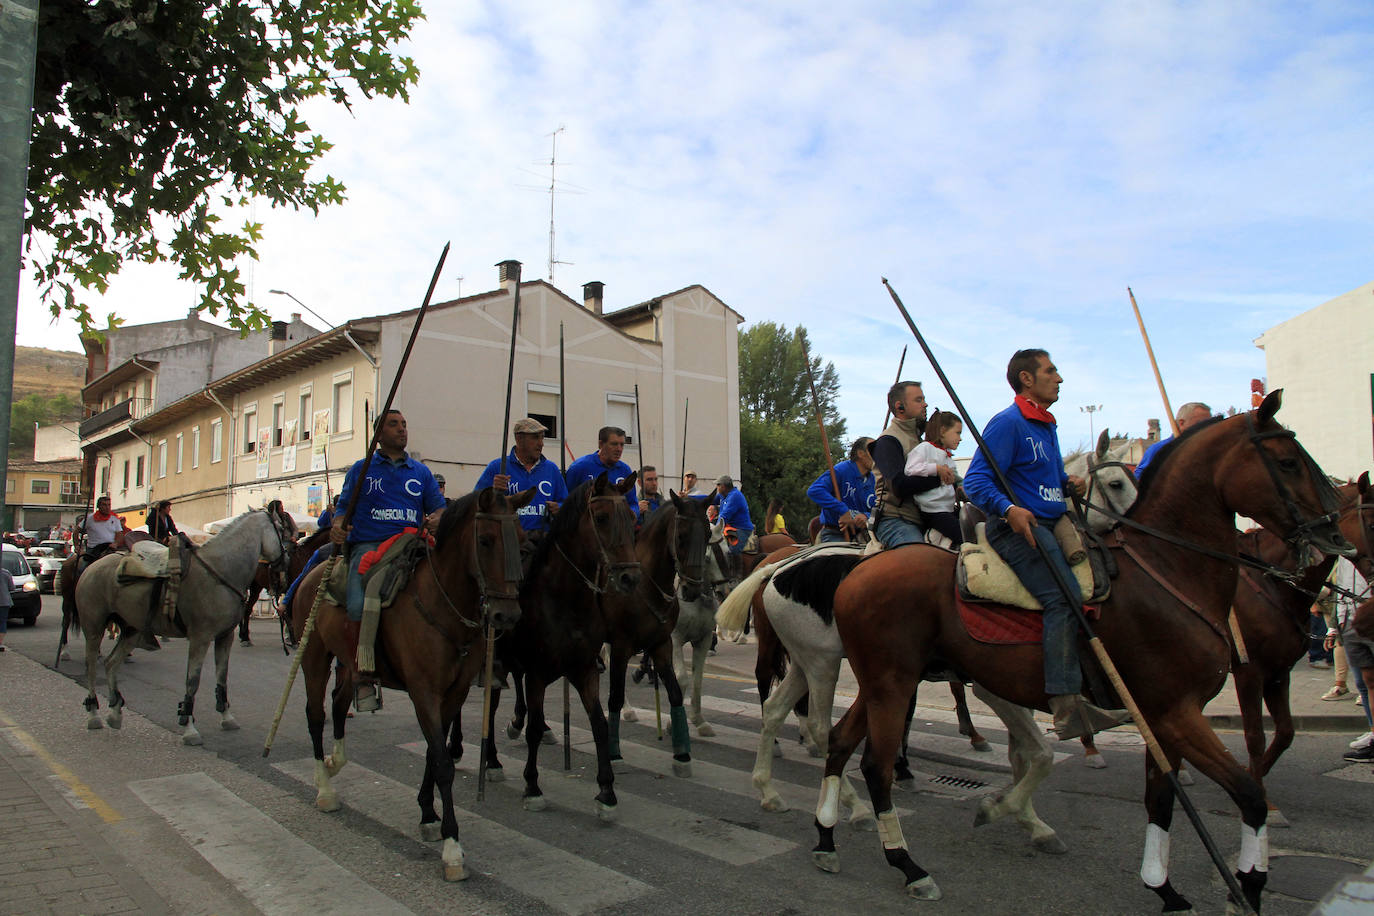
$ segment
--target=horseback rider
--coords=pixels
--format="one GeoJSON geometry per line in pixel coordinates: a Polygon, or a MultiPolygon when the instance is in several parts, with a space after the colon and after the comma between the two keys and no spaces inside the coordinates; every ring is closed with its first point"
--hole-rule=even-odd
{"type": "MultiPolygon", "coordinates": [[[[1176,417],[1177,426],[1180,434],[1189,428],[1212,418],[1211,408],[1200,402],[1191,402],[1182,406],[1178,411],[1176,417]]],[[[1134,477],[1139,481],[1146,467],[1150,464],[1165,445],[1173,441],[1175,437],[1171,435],[1160,440],[1149,447],[1142,456],[1134,471],[1134,477]]]]}
{"type": "Polygon", "coordinates": [[[359,496],[351,518],[336,517],[332,522],[331,539],[336,545],[351,544],[347,577],[345,633],[348,645],[348,663],[355,667],[356,680],[355,707],[360,711],[374,711],[381,707],[374,677],[362,677],[356,670],[356,659],[365,595],[359,565],[364,555],[378,547],[380,543],[408,528],[436,530],[444,503],[432,472],[425,465],[407,455],[408,431],[405,418],[399,410],[391,409],[378,419],[377,453],[368,465],[366,457],[354,463],[347,473],[339,495],[341,505],[347,507],[356,488],[359,496]],[[359,481],[365,463],[367,467],[366,479],[359,481]]]}
{"type": "Polygon", "coordinates": [[[147,521],[148,531],[154,541],[165,546],[179,533],[177,528],[170,514],[171,500],[162,500],[157,505],[155,514],[147,521]]]}
{"type": "Polygon", "coordinates": [[[728,475],[722,475],[716,479],[716,493],[708,507],[708,518],[714,523],[718,518],[724,523],[728,560],[732,568],[726,572],[731,578],[738,579],[742,577],[742,554],[754,534],[754,526],[750,516],[747,501],[743,493],[735,487],[733,479],[728,475]]]}
{"type": "Polygon", "coordinates": [[[662,496],[659,490],[659,479],[656,467],[645,465],[640,470],[639,479],[642,489],[638,503],[640,519],[657,510],[661,506],[662,496]]]}
{"type": "Polygon", "coordinates": [[[1058,400],[1062,378],[1044,349],[1017,350],[1008,364],[1007,379],[1015,394],[1014,403],[993,417],[983,429],[983,447],[976,452],[963,485],[969,499],[989,516],[986,529],[988,541],[1043,607],[1044,680],[1055,729],[1061,739],[1079,737],[1124,723],[1130,716],[1101,710],[1079,696],[1082,681],[1077,650],[1077,624],[1072,601],[1081,604],[1083,598],[1063,551],[1051,530],[1066,511],[1065,487],[1084,493],[1085,481],[1064,472],[1055,418],[1047,409],[1058,400]],[[989,454],[1009,482],[1014,494],[1005,493],[992,469],[989,454]],[[1072,593],[1066,597],[1047,564],[1047,560],[1058,568],[1072,593]]]}
{"type": "Polygon", "coordinates": [[[873,533],[886,549],[925,541],[924,522],[915,499],[916,495],[953,481],[953,472],[947,468],[937,470],[935,476],[907,475],[905,467],[908,454],[921,443],[924,432],[927,406],[920,381],[898,381],[889,389],[887,400],[893,419],[882,434],[868,446],[874,464],[876,509],[873,533]]]}
{"type": "Polygon", "coordinates": [[[542,454],[548,429],[533,418],[525,417],[513,424],[514,445],[508,458],[506,473],[501,473],[501,459],[492,460],[483,471],[474,487],[475,491],[491,486],[511,496],[534,487],[535,494],[527,505],[517,511],[517,519],[527,535],[521,553],[527,564],[535,544],[547,532],[551,516],[568,497],[568,488],[556,464],[542,454]]]}
{"type": "Polygon", "coordinates": [[[836,498],[830,470],[823,471],[807,491],[807,497],[821,507],[819,543],[852,542],[867,528],[868,517],[876,504],[874,462],[868,448],[873,439],[860,436],[851,446],[848,459],[834,466],[834,481],[838,481],[841,497],[836,498]]]}
{"type": "MultiPolygon", "coordinates": [[[[620,459],[626,443],[626,434],[623,428],[605,425],[598,431],[598,450],[576,460],[568,468],[566,474],[566,485],[569,492],[588,480],[594,480],[603,473],[607,474],[609,484],[618,485],[633,473],[631,467],[620,459]]],[[[631,487],[624,496],[637,518],[639,513],[639,502],[635,488],[631,487]]]]}
{"type": "Polygon", "coordinates": [[[82,519],[86,541],[82,556],[83,562],[78,566],[78,570],[122,545],[123,535],[128,531],[122,518],[112,513],[110,496],[101,496],[96,503],[96,510],[82,519]]]}

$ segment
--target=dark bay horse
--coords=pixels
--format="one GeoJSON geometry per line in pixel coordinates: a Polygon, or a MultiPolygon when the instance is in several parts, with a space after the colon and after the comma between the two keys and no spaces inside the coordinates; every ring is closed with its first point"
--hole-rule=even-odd
{"type": "MultiPolygon", "coordinates": [[[[432,552],[421,558],[405,588],[381,615],[375,644],[381,684],[408,693],[427,744],[425,771],[417,800],[421,809],[420,834],[427,841],[443,839],[443,877],[450,882],[467,878],[451,796],[455,765],[445,742],[448,723],[456,716],[484,659],[487,621],[499,630],[511,627],[518,619],[518,557],[506,557],[507,544],[517,544],[521,536],[515,513],[532,499],[533,489],[511,496],[489,487],[450,503],[443,511],[432,552]],[[434,809],[433,795],[436,784],[442,801],[442,821],[434,809]]],[[[307,694],[306,717],[315,757],[316,807],[325,812],[339,811],[340,803],[329,779],[346,764],[345,726],[353,691],[353,659],[347,659],[346,610],[323,600],[317,608],[314,629],[303,651],[302,662],[307,694]],[[326,758],[323,746],[324,698],[333,659],[340,659],[332,701],[333,752],[326,758]]],[[[300,640],[324,572],[333,565],[326,562],[310,572],[295,594],[291,618],[296,641],[300,640]]]]}
{"type": "MultiPolygon", "coordinates": [[[[549,684],[564,676],[579,694],[595,740],[597,757],[597,815],[610,820],[617,804],[610,756],[608,723],[600,701],[597,663],[602,646],[608,637],[607,613],[603,607],[607,593],[632,596],[640,583],[640,566],[634,550],[634,516],[623,496],[636,481],[633,473],[618,484],[610,484],[604,474],[575,488],[553,516],[547,534],[538,545],[520,591],[521,617],[515,628],[498,642],[497,651],[510,676],[521,679],[527,705],[524,807],[530,811],[543,810],[548,804],[538,784],[537,755],[545,729],[544,694],[549,684]]],[[[489,737],[484,747],[490,780],[502,779],[502,769],[497,754],[494,728],[500,692],[493,687],[489,737]]]]}
{"type": "MultiPolygon", "coordinates": [[[[1225,620],[1237,586],[1235,514],[1243,514],[1302,548],[1345,555],[1352,551],[1337,529],[1335,490],[1290,433],[1273,420],[1282,395],[1276,390],[1255,411],[1193,427],[1165,448],[1145,475],[1129,521],[1151,530],[1121,529],[1110,539],[1120,571],[1096,629],[1172,766],[1182,759],[1224,787],[1242,813],[1238,878],[1250,906],[1258,912],[1267,872],[1267,811],[1261,786],[1230,754],[1210,726],[1202,708],[1224,685],[1232,648],[1225,620]],[[1168,587],[1156,570],[1169,571],[1168,587]]],[[[812,855],[820,866],[834,866],[839,787],[845,764],[861,740],[869,739],[860,764],[875,808],[886,861],[903,872],[910,896],[935,900],[941,893],[933,878],[912,859],[891,801],[892,771],[907,703],[929,659],[936,653],[995,694],[1018,705],[1047,710],[1041,645],[992,646],[970,638],[955,609],[952,556],[919,544],[886,551],[859,565],[841,584],[835,595],[835,619],[859,685],[859,697],[833,730],[816,820],[820,840],[812,855]]],[[[1174,789],[1152,757],[1147,757],[1146,807],[1149,820],[1141,875],[1170,912],[1191,906],[1169,883],[1167,850],[1174,800],[1174,789]]]]}

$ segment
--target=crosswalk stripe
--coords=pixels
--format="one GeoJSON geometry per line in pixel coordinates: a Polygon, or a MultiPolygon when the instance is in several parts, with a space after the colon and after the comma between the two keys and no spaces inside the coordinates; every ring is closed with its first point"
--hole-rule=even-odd
{"type": "MultiPolygon", "coordinates": [[[[469,869],[490,876],[494,881],[537,900],[561,913],[582,914],[624,903],[653,890],[651,886],[455,806],[455,813],[469,869]]],[[[416,789],[355,763],[349,763],[330,781],[348,807],[404,835],[417,836],[418,808],[415,801],[416,789]]],[[[314,758],[304,758],[275,764],[278,771],[309,786],[314,786],[314,758]]],[[[419,741],[421,756],[425,744],[419,741]]]]}
{"type": "MultiPolygon", "coordinates": [[[[661,802],[627,791],[617,784],[616,791],[618,802],[615,818],[617,825],[662,841],[730,864],[743,865],[796,849],[796,843],[661,802]]],[[[555,769],[560,752],[554,748],[540,754],[545,768],[541,771],[540,788],[550,801],[570,810],[590,809],[594,792],[594,769],[585,779],[567,780],[560,778],[562,771],[555,769]]],[[[522,795],[525,783],[520,773],[527,750],[522,741],[501,750],[511,758],[520,760],[520,768],[509,766],[510,779],[497,784],[522,795]]],[[[596,753],[590,732],[573,729],[574,747],[590,754],[596,753]],[[577,747],[585,739],[586,747],[577,747]]],[[[425,754],[425,742],[411,742],[400,747],[421,756],[425,754]]]]}
{"type": "Polygon", "coordinates": [[[405,914],[412,912],[376,890],[202,772],[130,782],[130,789],[179,833],[195,851],[263,912],[310,912],[329,907],[330,901],[348,901],[350,911],[371,914],[405,914]],[[287,880],[264,880],[268,876],[276,876],[287,880]]]}

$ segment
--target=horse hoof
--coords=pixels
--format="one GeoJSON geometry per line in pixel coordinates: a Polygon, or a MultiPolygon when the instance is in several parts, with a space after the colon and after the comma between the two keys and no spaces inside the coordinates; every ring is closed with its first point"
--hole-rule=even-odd
{"type": "Polygon", "coordinates": [[[623,721],[630,722],[638,722],[638,716],[636,710],[632,707],[626,707],[621,714],[623,721]]]}
{"type": "Polygon", "coordinates": [[[1068,853],[1068,847],[1055,833],[1050,835],[1039,837],[1033,839],[1033,845],[1038,851],[1054,855],[1062,855],[1068,853]]]}
{"type": "Polygon", "coordinates": [[[866,832],[875,832],[877,829],[877,822],[875,817],[871,811],[863,811],[855,814],[851,816],[850,823],[851,828],[857,831],[866,832]]]}
{"type": "Polygon", "coordinates": [[[599,820],[605,823],[613,823],[616,819],[616,806],[606,804],[602,802],[596,802],[596,813],[599,820]]]}
{"type": "Polygon", "coordinates": [[[240,729],[240,725],[232,715],[227,713],[222,717],[221,724],[221,729],[225,731],[232,731],[240,729]]]}
{"type": "Polygon", "coordinates": [[[682,761],[674,760],[672,765],[674,776],[681,778],[690,778],[692,775],[692,766],[690,761],[682,761]]]}
{"type": "Polygon", "coordinates": [[[423,841],[430,842],[434,842],[442,839],[440,822],[436,821],[435,822],[421,823],[419,829],[420,836],[423,841]]]}
{"type": "Polygon", "coordinates": [[[507,737],[513,740],[520,738],[522,730],[514,724],[507,724],[506,731],[507,737]]]}
{"type": "Polygon", "coordinates": [[[59,659],[65,661],[71,661],[71,655],[69,651],[65,649],[59,654],[59,659]]]}
{"type": "Polygon", "coordinates": [[[838,853],[833,851],[812,851],[813,864],[821,871],[837,875],[840,871],[840,863],[838,853]]]}
{"type": "Polygon", "coordinates": [[[546,811],[548,804],[547,800],[543,795],[537,796],[525,796],[522,802],[524,810],[532,812],[546,811]]]}
{"type": "Polygon", "coordinates": [[[974,827],[984,826],[994,821],[993,810],[996,803],[991,797],[985,797],[979,803],[978,808],[973,823],[974,827]]]}
{"type": "Polygon", "coordinates": [[[715,736],[714,729],[707,723],[703,722],[697,726],[697,732],[700,737],[710,738],[715,736]]]}
{"type": "Polygon", "coordinates": [[[88,730],[98,730],[103,729],[104,725],[98,715],[93,714],[88,717],[87,726],[88,730]]]}
{"type": "Polygon", "coordinates": [[[785,812],[789,810],[788,806],[781,796],[775,794],[761,800],[761,808],[766,811],[777,813],[785,812]]]}
{"type": "Polygon", "coordinates": [[[106,723],[113,729],[118,729],[122,728],[122,713],[117,710],[113,710],[106,715],[106,723]]]}
{"type": "Polygon", "coordinates": [[[1179,769],[1177,773],[1178,783],[1183,786],[1190,786],[1194,785],[1194,781],[1190,771],[1186,769],[1179,769]]]}
{"type": "Polygon", "coordinates": [[[541,740],[541,744],[548,746],[557,745],[557,740],[552,730],[546,730],[542,733],[541,740]]]}
{"type": "Polygon", "coordinates": [[[907,895],[914,899],[935,901],[941,899],[943,895],[931,876],[927,876],[907,884],[906,889],[907,895]]]}
{"type": "Polygon", "coordinates": [[[456,882],[468,879],[468,874],[463,864],[452,865],[446,864],[443,867],[443,879],[447,882],[456,882]]]}
{"type": "Polygon", "coordinates": [[[343,767],[346,761],[340,760],[336,763],[335,757],[332,754],[325,757],[323,762],[326,772],[331,778],[337,775],[343,767]]]}
{"type": "Polygon", "coordinates": [[[203,737],[197,732],[193,731],[189,731],[183,734],[182,739],[183,746],[203,746],[203,737]]]}
{"type": "Polygon", "coordinates": [[[810,757],[818,759],[825,756],[818,745],[808,742],[807,745],[807,750],[810,757]]]}
{"type": "Polygon", "coordinates": [[[1104,757],[1099,753],[1090,755],[1084,756],[1084,765],[1090,768],[1099,769],[1107,768],[1107,763],[1104,757]]]}
{"type": "Polygon", "coordinates": [[[1279,809],[1271,807],[1267,814],[1266,825],[1275,828],[1290,828],[1291,824],[1279,809]]]}
{"type": "Polygon", "coordinates": [[[975,752],[984,753],[989,753],[993,750],[991,744],[985,739],[981,739],[971,742],[971,746],[975,752]]]}
{"type": "Polygon", "coordinates": [[[326,813],[333,813],[339,811],[341,807],[336,795],[331,794],[327,795],[321,795],[317,797],[316,806],[319,811],[326,813]]]}

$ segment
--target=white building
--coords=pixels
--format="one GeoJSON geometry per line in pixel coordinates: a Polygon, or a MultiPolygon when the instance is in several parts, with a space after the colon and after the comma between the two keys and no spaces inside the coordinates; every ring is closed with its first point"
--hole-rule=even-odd
{"type": "Polygon", "coordinates": [[[1334,298],[1264,332],[1254,343],[1265,352],[1268,390],[1283,389],[1283,405],[1278,419],[1292,429],[1325,472],[1339,478],[1352,478],[1374,467],[1374,308],[1374,281],[1334,298]]]}

